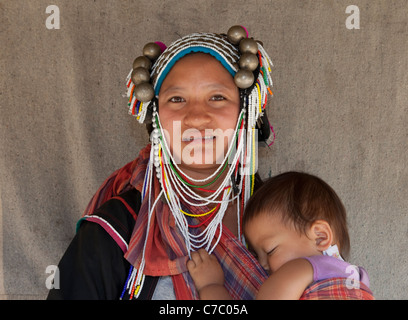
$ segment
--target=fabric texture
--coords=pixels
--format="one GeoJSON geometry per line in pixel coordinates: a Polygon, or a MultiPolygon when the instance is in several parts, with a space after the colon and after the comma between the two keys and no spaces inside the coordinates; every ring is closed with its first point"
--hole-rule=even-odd
{"type": "Polygon", "coordinates": [[[373,300],[374,296],[369,288],[369,278],[365,269],[361,267],[355,266],[343,260],[340,256],[335,254],[334,256],[324,255],[316,255],[303,258],[307,260],[311,263],[313,269],[313,282],[304,292],[300,300],[373,300]]]}
{"type": "Polygon", "coordinates": [[[65,252],[61,260],[58,265],[59,271],[59,289],[52,288],[48,293],[47,300],[114,300],[119,299],[121,293],[122,285],[121,284],[125,281],[130,264],[123,257],[123,252],[116,244],[107,232],[97,224],[85,221],[65,252]]]}
{"type": "Polygon", "coordinates": [[[348,278],[331,278],[316,282],[309,286],[305,291],[299,300],[374,300],[374,297],[371,291],[367,286],[362,283],[357,287],[351,287],[348,283],[348,278]]]}
{"type": "Polygon", "coordinates": [[[305,257],[305,259],[309,261],[313,267],[314,273],[314,280],[315,282],[326,279],[339,277],[346,278],[354,281],[358,281],[364,283],[368,288],[370,284],[368,275],[366,271],[363,267],[355,266],[347,262],[334,257],[321,255],[314,255],[316,256],[305,257]]]}
{"type": "MultiPolygon", "coordinates": [[[[183,237],[175,226],[175,222],[168,206],[162,199],[158,201],[151,219],[151,227],[147,230],[149,198],[142,195],[142,202],[125,257],[134,267],[138,269],[143,253],[143,248],[145,244],[145,261],[144,274],[150,276],[166,276],[171,275],[177,299],[198,299],[198,295],[186,267],[188,256],[183,237]]],[[[225,275],[225,286],[234,299],[253,299],[261,284],[267,277],[266,273],[245,247],[227,228],[223,227],[221,239],[217,247],[213,252],[222,265],[225,275]]],[[[105,181],[91,200],[83,216],[89,216],[103,203],[109,199],[116,196],[125,191],[134,188],[141,192],[143,188],[144,176],[148,165],[151,146],[149,145],[140,151],[138,158],[116,171],[105,181]]],[[[152,188],[155,201],[160,192],[160,183],[155,177],[152,188]]],[[[189,206],[188,210],[194,214],[205,212],[208,208],[189,206]]]]}
{"type": "MultiPolygon", "coordinates": [[[[52,300],[95,300],[115,300],[122,297],[129,298],[123,290],[123,285],[129,272],[130,265],[123,255],[122,242],[128,243],[135,223],[135,213],[139,211],[140,203],[140,193],[134,188],[107,201],[90,216],[86,216],[77,223],[77,233],[59,263],[60,284],[59,288],[50,290],[47,299],[52,300]]],[[[138,298],[140,300],[152,299],[159,277],[153,277],[145,276],[143,289],[138,298]]]]}

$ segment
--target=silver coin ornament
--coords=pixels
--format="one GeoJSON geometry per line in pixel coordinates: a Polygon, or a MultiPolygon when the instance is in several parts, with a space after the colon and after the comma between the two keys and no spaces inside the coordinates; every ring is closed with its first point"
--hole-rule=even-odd
{"type": "Polygon", "coordinates": [[[258,45],[256,41],[252,39],[248,38],[241,40],[239,44],[239,49],[241,53],[251,53],[255,55],[257,54],[258,50],[258,45]]]}
{"type": "Polygon", "coordinates": [[[150,80],[150,74],[148,70],[143,67],[138,67],[132,71],[132,76],[131,74],[132,82],[136,85],[138,85],[145,82],[149,82],[150,80]]]}
{"type": "Polygon", "coordinates": [[[229,29],[227,34],[228,38],[233,44],[238,45],[239,51],[241,52],[241,56],[239,62],[239,69],[234,77],[234,81],[238,88],[242,89],[246,89],[252,86],[255,80],[253,72],[258,67],[259,61],[257,54],[258,52],[258,46],[257,42],[253,39],[247,37],[247,32],[243,27],[239,26],[234,26],[229,29]]]}
{"type": "Polygon", "coordinates": [[[134,94],[137,100],[145,103],[151,101],[154,97],[154,89],[150,81],[150,70],[154,61],[159,57],[162,52],[162,48],[158,43],[150,42],[143,47],[143,55],[136,58],[133,63],[133,69],[131,75],[131,80],[135,86],[134,90],[134,94]]]}
{"type": "Polygon", "coordinates": [[[234,79],[234,81],[238,88],[242,89],[246,89],[250,87],[254,82],[254,75],[252,71],[245,69],[241,69],[235,74],[234,79]]]}
{"type": "Polygon", "coordinates": [[[243,39],[247,38],[247,34],[246,30],[242,26],[236,25],[237,26],[233,26],[228,30],[227,35],[229,41],[235,45],[236,45],[243,39]]]}
{"type": "Polygon", "coordinates": [[[144,56],[140,56],[136,58],[133,63],[133,69],[135,69],[139,67],[142,67],[148,70],[151,68],[152,64],[151,60],[148,58],[144,56]]]}
{"type": "Polygon", "coordinates": [[[160,47],[157,43],[151,42],[147,44],[146,44],[143,49],[143,55],[150,59],[152,61],[156,60],[160,55],[162,51],[160,47]]]}
{"type": "Polygon", "coordinates": [[[154,91],[153,87],[150,83],[146,82],[143,82],[142,84],[136,85],[134,93],[137,99],[138,100],[142,102],[148,102],[152,100],[154,96],[154,91]]]}
{"type": "Polygon", "coordinates": [[[242,69],[246,69],[252,71],[253,71],[258,67],[259,61],[257,55],[250,53],[245,53],[241,55],[239,62],[239,67],[242,69]]]}

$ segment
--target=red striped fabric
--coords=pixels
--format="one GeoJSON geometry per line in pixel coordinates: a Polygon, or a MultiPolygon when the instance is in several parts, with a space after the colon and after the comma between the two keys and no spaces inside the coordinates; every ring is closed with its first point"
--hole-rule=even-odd
{"type": "Polygon", "coordinates": [[[319,281],[309,286],[305,291],[300,299],[301,300],[374,300],[374,297],[371,291],[367,286],[362,283],[358,283],[358,286],[351,286],[347,284],[348,278],[332,278],[319,281]]]}

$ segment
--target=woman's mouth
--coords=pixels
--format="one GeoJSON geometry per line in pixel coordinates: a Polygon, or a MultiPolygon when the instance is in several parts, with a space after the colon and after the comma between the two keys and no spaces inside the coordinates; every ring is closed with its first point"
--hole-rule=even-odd
{"type": "Polygon", "coordinates": [[[201,136],[186,136],[182,138],[182,142],[186,142],[191,143],[189,142],[198,143],[206,143],[214,140],[216,137],[212,135],[207,136],[203,136],[199,135],[201,136]]]}

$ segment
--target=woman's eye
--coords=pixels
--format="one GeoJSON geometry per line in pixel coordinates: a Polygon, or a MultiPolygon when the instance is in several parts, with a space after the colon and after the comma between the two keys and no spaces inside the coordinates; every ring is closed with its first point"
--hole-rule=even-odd
{"type": "Polygon", "coordinates": [[[173,97],[169,99],[170,102],[175,103],[179,103],[184,102],[184,99],[181,97],[175,96],[177,97],[173,97]]]}
{"type": "Polygon", "coordinates": [[[210,100],[215,101],[221,101],[226,99],[221,95],[216,95],[210,98],[212,99],[210,100]]]}

